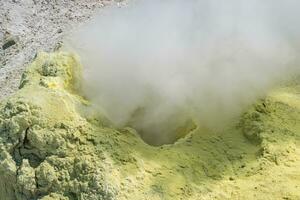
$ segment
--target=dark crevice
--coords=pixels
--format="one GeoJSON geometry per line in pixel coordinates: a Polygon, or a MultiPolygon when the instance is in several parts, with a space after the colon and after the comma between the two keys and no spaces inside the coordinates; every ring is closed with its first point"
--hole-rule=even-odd
{"type": "Polygon", "coordinates": [[[15,147],[14,147],[12,152],[13,154],[12,156],[14,160],[15,161],[17,166],[20,166],[22,163],[22,155],[21,150],[24,145],[25,138],[27,138],[27,135],[30,127],[29,127],[25,129],[24,137],[22,134],[19,138],[19,141],[15,147]]]}
{"type": "Polygon", "coordinates": [[[44,159],[33,153],[29,150],[33,150],[31,147],[30,142],[28,139],[28,134],[30,127],[26,128],[24,135],[20,136],[18,144],[13,148],[13,158],[16,163],[17,166],[21,166],[23,158],[24,159],[28,159],[30,166],[34,168],[38,167],[44,160],[44,159]],[[24,151],[25,150],[28,152],[24,153],[24,151]]]}

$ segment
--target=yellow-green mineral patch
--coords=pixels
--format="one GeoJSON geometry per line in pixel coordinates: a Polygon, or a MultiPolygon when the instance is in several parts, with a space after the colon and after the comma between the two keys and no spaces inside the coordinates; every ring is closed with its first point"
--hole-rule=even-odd
{"type": "Polygon", "coordinates": [[[0,200],[27,200],[31,199],[52,200],[144,200],[172,200],[189,199],[193,200],[228,199],[259,199],[263,200],[284,199],[295,200],[300,199],[300,91],[299,82],[274,90],[264,99],[259,101],[246,112],[237,123],[219,132],[214,132],[196,127],[190,129],[190,133],[173,144],[154,147],[145,143],[132,128],[126,128],[119,130],[112,128],[100,113],[92,114],[89,103],[76,92],[80,82],[80,66],[75,55],[61,52],[52,54],[40,53],[23,76],[19,92],[13,97],[0,103],[0,200]]]}

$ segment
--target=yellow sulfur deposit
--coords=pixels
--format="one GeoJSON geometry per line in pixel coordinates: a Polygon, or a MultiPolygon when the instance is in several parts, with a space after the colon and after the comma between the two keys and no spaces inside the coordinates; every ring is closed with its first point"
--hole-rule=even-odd
{"type": "Polygon", "coordinates": [[[300,199],[300,83],[295,81],[287,86],[273,91],[263,100],[259,101],[244,114],[239,121],[222,131],[216,132],[195,127],[189,129],[189,133],[172,144],[156,147],[146,144],[132,128],[118,130],[113,128],[100,113],[90,113],[91,105],[77,92],[80,87],[80,66],[75,55],[61,52],[49,54],[40,53],[24,74],[18,94],[0,104],[0,200],[26,200],[30,199],[53,200],[138,200],[147,199],[152,200],[209,199],[259,199],[263,200],[284,199],[295,200],[300,199]]]}

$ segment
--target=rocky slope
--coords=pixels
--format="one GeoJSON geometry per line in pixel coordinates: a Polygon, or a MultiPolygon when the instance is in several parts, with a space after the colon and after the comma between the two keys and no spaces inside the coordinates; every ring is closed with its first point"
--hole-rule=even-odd
{"type": "Polygon", "coordinates": [[[0,84],[0,99],[11,95],[17,88],[22,74],[27,64],[30,63],[38,51],[51,51],[60,47],[62,42],[62,38],[69,34],[72,30],[91,18],[94,12],[95,12],[107,5],[115,3],[120,5],[120,1],[100,0],[54,0],[1,0],[0,3],[0,84]]]}

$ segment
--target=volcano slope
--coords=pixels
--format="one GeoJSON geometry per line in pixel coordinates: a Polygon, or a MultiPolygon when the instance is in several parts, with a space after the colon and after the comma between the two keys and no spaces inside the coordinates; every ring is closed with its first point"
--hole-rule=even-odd
{"type": "Polygon", "coordinates": [[[115,129],[101,113],[91,111],[93,106],[76,91],[80,80],[80,65],[76,56],[69,53],[60,52],[50,54],[40,53],[23,75],[19,91],[12,97],[0,103],[0,200],[25,200],[30,199],[59,200],[131,199],[244,199],[300,199],[300,83],[296,79],[286,86],[276,89],[254,105],[236,122],[219,132],[195,128],[183,138],[179,139],[173,144],[154,147],[144,143],[136,131],[130,128],[115,129]]]}

